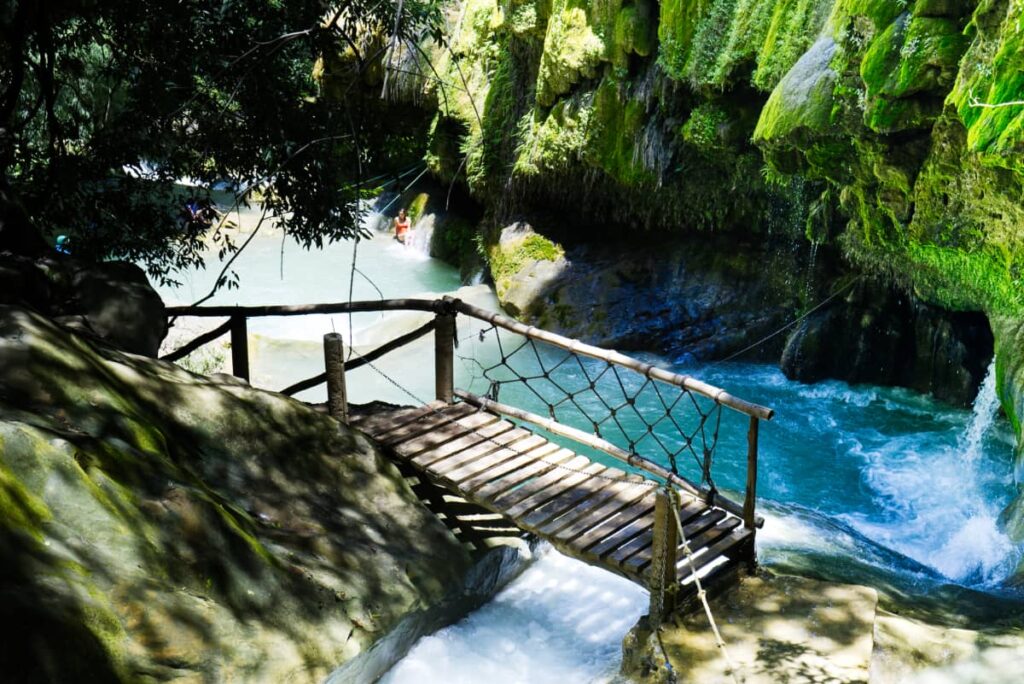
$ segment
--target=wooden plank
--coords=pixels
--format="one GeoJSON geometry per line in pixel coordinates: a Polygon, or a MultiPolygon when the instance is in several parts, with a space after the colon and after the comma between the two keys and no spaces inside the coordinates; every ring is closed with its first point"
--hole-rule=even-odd
{"type": "Polygon", "coordinates": [[[414,437],[410,437],[397,442],[386,439],[382,441],[404,457],[410,458],[422,452],[437,448],[446,443],[465,436],[476,436],[482,428],[496,423],[505,422],[510,430],[515,426],[490,414],[481,414],[477,413],[441,426],[426,433],[414,437]]]}
{"type": "Polygon", "coordinates": [[[557,446],[537,434],[532,437],[486,455],[463,466],[456,471],[447,472],[443,477],[460,491],[466,492],[463,482],[479,477],[485,477],[493,470],[501,467],[510,461],[521,461],[525,459],[535,460],[557,450],[557,446]]]}
{"type": "Polygon", "coordinates": [[[473,450],[478,456],[528,437],[534,433],[527,430],[514,427],[510,430],[501,431],[496,434],[489,434],[489,430],[494,426],[488,426],[475,433],[468,435],[462,440],[445,445],[429,452],[416,455],[409,460],[418,467],[426,469],[430,468],[433,464],[449,457],[473,450]],[[483,438],[478,439],[482,432],[483,438]]]}
{"type": "Polygon", "coordinates": [[[577,456],[567,462],[559,465],[542,475],[513,490],[490,497],[483,497],[481,493],[477,492],[478,498],[490,500],[496,505],[503,508],[507,508],[526,497],[534,494],[570,475],[574,470],[581,470],[592,463],[583,456],[577,456]]]}
{"type": "MultiPolygon", "coordinates": [[[[684,538],[688,539],[691,552],[695,553],[731,531],[742,522],[738,518],[732,517],[722,521],[725,512],[714,510],[702,516],[689,525],[683,528],[684,538]]],[[[650,551],[645,549],[628,560],[627,564],[637,571],[643,571],[651,561],[650,551]]],[[[687,556],[683,551],[683,557],[687,556]]]]}
{"type": "Polygon", "coordinates": [[[495,459],[501,460],[513,457],[545,445],[548,441],[538,435],[531,435],[504,448],[499,445],[493,445],[494,449],[466,459],[461,453],[432,466],[431,471],[437,477],[454,486],[460,480],[478,473],[483,469],[493,466],[495,459]]]}
{"type": "Polygon", "coordinates": [[[507,515],[514,518],[518,518],[554,499],[567,491],[582,487],[590,480],[597,480],[594,476],[608,470],[603,465],[591,463],[577,472],[566,471],[566,477],[560,479],[556,482],[528,496],[510,497],[516,499],[515,503],[503,507],[507,515]]]}
{"type": "Polygon", "coordinates": [[[421,468],[429,468],[431,464],[468,449],[479,446],[492,440],[514,441],[531,433],[519,430],[512,424],[506,421],[500,421],[485,426],[445,444],[432,448],[428,451],[420,452],[408,457],[410,462],[421,468]]]}
{"type": "MultiPolygon", "coordinates": [[[[638,519],[587,551],[594,554],[597,558],[601,558],[615,551],[618,547],[631,541],[653,525],[653,514],[638,519]]],[[[708,508],[700,501],[691,501],[682,507],[680,513],[680,519],[683,523],[695,517],[708,508]]],[[[653,492],[650,501],[653,510],[653,492]]],[[[640,548],[633,548],[634,553],[640,548]]]]}
{"type": "Polygon", "coordinates": [[[583,502],[572,511],[544,525],[538,530],[539,534],[556,538],[562,542],[567,543],[589,530],[598,527],[607,520],[650,494],[653,483],[639,478],[635,483],[616,483],[604,489],[597,495],[583,502]]]}
{"type": "Polygon", "coordinates": [[[578,509],[593,497],[599,496],[618,483],[610,479],[602,477],[596,477],[584,481],[525,514],[519,520],[520,524],[527,529],[540,533],[541,526],[578,509]]]}
{"type": "Polygon", "coordinates": [[[564,448],[557,451],[552,455],[544,457],[506,475],[492,480],[480,487],[467,489],[476,497],[482,499],[494,499],[509,491],[555,470],[558,465],[565,465],[580,457],[570,450],[564,448]]]}
{"type": "Polygon", "coordinates": [[[460,404],[454,407],[427,414],[398,428],[376,436],[377,440],[386,445],[394,444],[439,428],[449,424],[460,418],[464,418],[475,411],[466,405],[460,404]]]}
{"type": "Polygon", "coordinates": [[[548,441],[544,448],[539,448],[527,453],[505,460],[491,468],[472,477],[459,481],[459,489],[470,494],[481,486],[515,472],[526,468],[538,462],[539,459],[548,457],[559,451],[561,447],[548,441]]]}
{"type": "MultiPolygon", "coordinates": [[[[654,509],[654,500],[649,491],[639,501],[628,507],[621,510],[598,525],[591,528],[584,534],[572,540],[572,545],[579,555],[586,560],[597,561],[599,557],[587,550],[604,540],[609,539],[614,535],[639,519],[652,513],[654,509]]],[[[555,541],[569,541],[566,537],[572,530],[564,530],[556,536],[555,541]]]]}
{"type": "Polygon", "coordinates": [[[703,553],[693,559],[692,568],[690,562],[684,558],[677,567],[677,576],[681,582],[687,583],[692,582],[692,575],[719,557],[730,555],[739,550],[743,544],[752,543],[753,531],[746,528],[735,529],[738,525],[738,520],[732,531],[707,548],[703,553]]]}
{"type": "Polygon", "coordinates": [[[647,526],[642,529],[641,533],[626,543],[620,546],[608,555],[604,560],[619,567],[625,571],[628,569],[625,563],[630,557],[639,552],[651,548],[653,537],[653,517],[647,526]]]}
{"type": "Polygon", "coordinates": [[[369,413],[353,416],[350,420],[350,425],[370,434],[375,434],[395,428],[428,413],[441,409],[444,405],[440,402],[433,401],[428,404],[418,407],[387,409],[383,409],[369,413]]]}

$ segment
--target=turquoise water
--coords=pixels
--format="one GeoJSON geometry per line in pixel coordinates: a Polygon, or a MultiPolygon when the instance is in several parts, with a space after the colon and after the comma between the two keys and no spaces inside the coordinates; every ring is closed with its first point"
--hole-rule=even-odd
{"type": "MultiPolygon", "coordinates": [[[[752,401],[776,408],[776,419],[761,425],[758,508],[768,519],[758,538],[759,559],[771,567],[869,584],[910,601],[943,600],[951,610],[983,619],[1011,615],[1022,607],[1000,584],[1021,554],[998,529],[997,517],[1013,494],[1009,425],[995,416],[994,388],[984,387],[975,411],[954,409],[906,390],[825,382],[807,386],[787,380],[776,367],[763,364],[731,363],[677,368],[752,401]]],[[[425,640],[389,675],[389,682],[460,681],[600,681],[616,670],[620,639],[646,608],[641,588],[550,551],[488,605],[465,620],[425,640]],[[596,622],[609,625],[595,641],[581,641],[570,615],[583,604],[596,622]],[[488,666],[473,654],[504,654],[488,666]]],[[[275,389],[322,371],[321,335],[335,328],[363,352],[425,321],[427,314],[400,313],[352,317],[339,316],[252,320],[254,384],[275,389]]],[[[219,294],[215,303],[302,303],[347,300],[353,244],[346,243],[311,252],[285,245],[284,278],[280,278],[280,237],[257,238],[237,262],[243,289],[219,294]]],[[[492,293],[484,286],[461,288],[455,270],[381,234],[359,245],[358,267],[381,292],[357,276],[355,298],[430,296],[451,292],[489,309],[497,306],[492,293]]],[[[352,401],[379,399],[410,404],[433,395],[432,340],[428,338],[351,375],[348,381],[352,401]]],[[[746,473],[746,416],[724,411],[715,452],[714,478],[720,490],[740,490],[746,473]]],[[[480,370],[501,359],[491,331],[480,337],[481,326],[460,321],[457,384],[482,393],[490,387],[480,370]]],[[[601,366],[589,361],[582,367],[564,364],[552,374],[569,391],[580,390],[601,366]]],[[[189,302],[204,293],[213,273],[186,274],[184,287],[162,292],[170,301],[189,302]]],[[[545,403],[522,384],[502,386],[500,400],[544,413],[545,403]]],[[[509,362],[525,375],[559,362],[559,352],[541,349],[539,355],[519,354],[509,362]]],[[[636,406],[650,420],[662,407],[646,388],[636,406]]],[[[687,476],[698,480],[700,470],[690,457],[678,460],[687,476]]],[[[640,452],[666,464],[667,457],[650,443],[640,452]]],[[[539,380],[532,384],[549,400],[560,393],[539,380]]],[[[622,420],[628,432],[643,422],[625,412],[622,420]]],[[[593,397],[578,396],[585,410],[596,410],[593,397]]],[[[668,360],[649,354],[645,360],[672,368],[668,360]]],[[[322,399],[322,388],[308,392],[305,398],[322,399]]],[[[624,379],[629,393],[640,380],[624,379]]],[[[664,421],[656,432],[672,436],[664,421]]],[[[597,384],[619,382],[606,375],[597,384]]]]}

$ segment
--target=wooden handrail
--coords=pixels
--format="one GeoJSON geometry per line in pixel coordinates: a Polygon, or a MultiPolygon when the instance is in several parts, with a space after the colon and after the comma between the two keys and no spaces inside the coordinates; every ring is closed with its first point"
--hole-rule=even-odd
{"type": "Polygon", "coordinates": [[[720,404],[750,416],[770,420],[775,413],[772,409],[735,397],[724,390],[689,376],[671,372],[640,361],[620,353],[580,342],[536,327],[530,326],[450,297],[446,297],[442,300],[459,312],[532,339],[536,339],[565,350],[627,368],[650,378],[691,391],[711,399],[720,404]]]}
{"type": "MultiPolygon", "coordinates": [[[[345,364],[346,373],[373,362],[384,355],[416,340],[428,334],[435,329],[435,320],[430,320],[426,324],[392,340],[363,355],[361,355],[345,364]]],[[[310,389],[327,381],[327,372],[298,382],[280,391],[280,393],[289,396],[305,390],[310,389]]]]}
{"type": "Polygon", "coordinates": [[[170,317],[187,316],[210,317],[234,316],[253,317],[284,316],[293,316],[313,314],[354,313],[396,310],[412,310],[438,312],[444,307],[443,300],[411,299],[384,299],[376,300],[298,305],[232,306],[179,306],[166,308],[166,315],[170,317]]]}
{"type": "Polygon", "coordinates": [[[173,362],[186,356],[200,347],[228,333],[231,329],[232,321],[230,320],[205,333],[200,335],[181,347],[161,357],[161,360],[173,362]]]}
{"type": "MultiPolygon", "coordinates": [[[[758,420],[771,420],[775,413],[772,409],[735,397],[724,390],[687,375],[671,372],[614,351],[587,344],[517,321],[448,296],[438,299],[392,299],[300,305],[167,307],[166,316],[230,317],[229,321],[165,356],[164,360],[176,360],[228,331],[232,334],[233,373],[248,379],[248,367],[246,319],[250,317],[369,312],[395,310],[413,310],[436,313],[435,320],[382,346],[348,365],[348,370],[352,370],[410,342],[432,330],[436,332],[435,355],[435,372],[438,398],[451,400],[452,376],[451,346],[454,341],[454,313],[460,313],[524,336],[568,351],[629,369],[646,377],[702,395],[721,405],[750,416],[746,497],[742,507],[706,487],[701,487],[653,462],[619,448],[595,436],[528,412],[459,390],[453,393],[465,401],[540,425],[549,431],[593,447],[675,484],[742,518],[747,527],[762,527],[764,520],[755,514],[756,496],[758,420]]],[[[325,382],[328,375],[324,373],[286,388],[282,393],[292,394],[325,382]]]]}
{"type": "MultiPolygon", "coordinates": [[[[660,465],[639,455],[625,450],[605,440],[578,429],[521,409],[494,401],[460,389],[455,389],[455,395],[464,401],[480,408],[509,416],[535,424],[547,431],[573,440],[603,452],[631,466],[645,471],[677,486],[711,504],[742,518],[745,508],[707,487],[698,485],[660,465]]],[[[763,526],[764,520],[760,516],[752,519],[757,528],[763,526]]]]}

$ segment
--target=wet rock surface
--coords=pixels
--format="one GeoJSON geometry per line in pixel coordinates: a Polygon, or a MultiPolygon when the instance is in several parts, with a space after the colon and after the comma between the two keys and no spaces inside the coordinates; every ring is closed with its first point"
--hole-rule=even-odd
{"type": "Polygon", "coordinates": [[[876,283],[862,279],[848,293],[804,319],[788,338],[779,364],[788,377],[805,382],[835,379],[856,383],[903,386],[960,406],[971,406],[993,352],[993,338],[986,316],[979,312],[948,312],[876,283]]]}

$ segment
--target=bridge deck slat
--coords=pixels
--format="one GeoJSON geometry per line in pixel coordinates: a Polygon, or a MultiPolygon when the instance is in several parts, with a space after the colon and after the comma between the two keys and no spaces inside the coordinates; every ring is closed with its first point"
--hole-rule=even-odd
{"type": "Polygon", "coordinates": [[[592,499],[602,495],[611,487],[619,483],[604,476],[606,471],[601,473],[601,477],[596,477],[579,484],[523,515],[520,521],[525,528],[540,533],[541,526],[574,512],[585,506],[592,499]]]}
{"type": "MultiPolygon", "coordinates": [[[[598,562],[600,557],[589,550],[603,541],[612,539],[615,535],[640,519],[653,513],[654,507],[654,498],[646,494],[638,502],[618,512],[606,520],[590,529],[584,534],[572,540],[572,545],[580,556],[590,562],[598,562]]],[[[559,540],[563,540],[568,530],[564,530],[555,537],[559,540]]]]}
{"type": "MultiPolygon", "coordinates": [[[[654,521],[653,512],[654,493],[652,492],[649,497],[652,512],[640,518],[589,550],[598,558],[603,558],[614,552],[621,547],[635,540],[638,536],[651,529],[654,521]]],[[[707,507],[701,501],[692,500],[680,509],[680,519],[683,524],[705,511],[707,507]]],[[[643,546],[632,546],[630,554],[640,550],[643,546]]],[[[629,557],[627,552],[622,558],[629,557]]]]}
{"type": "Polygon", "coordinates": [[[746,528],[734,529],[734,530],[707,548],[706,552],[694,558],[692,569],[689,563],[677,566],[677,579],[685,585],[692,583],[692,576],[694,572],[699,573],[704,567],[720,557],[729,555],[740,549],[743,545],[752,541],[752,532],[746,528]]]}
{"type": "Polygon", "coordinates": [[[492,466],[496,463],[531,451],[547,444],[547,440],[537,435],[530,434],[522,440],[518,440],[504,447],[500,445],[493,445],[493,449],[469,456],[458,454],[431,467],[432,471],[445,481],[457,486],[457,482],[492,466]]]}
{"type": "Polygon", "coordinates": [[[517,502],[530,496],[552,485],[591,464],[590,460],[582,456],[577,456],[568,462],[559,465],[542,475],[515,489],[494,496],[493,500],[496,505],[508,508],[517,502]]]}
{"type": "Polygon", "coordinates": [[[484,485],[500,479],[508,475],[522,471],[537,463],[539,459],[547,459],[561,449],[559,445],[549,442],[550,450],[546,450],[541,454],[524,454],[504,461],[497,464],[492,468],[459,482],[459,487],[464,491],[471,493],[484,485]]]}
{"type": "MultiPolygon", "coordinates": [[[[721,537],[730,532],[741,522],[735,517],[723,519],[725,517],[723,512],[716,510],[700,517],[689,526],[683,528],[684,535],[689,541],[690,550],[695,554],[721,537]]],[[[627,565],[636,571],[641,572],[650,564],[652,548],[648,548],[636,554],[627,561],[627,565]]],[[[677,553],[681,551],[685,557],[685,552],[680,548],[677,553]]],[[[682,557],[677,554],[677,559],[682,557]]]]}
{"type": "Polygon", "coordinates": [[[459,404],[453,407],[426,414],[415,420],[408,423],[397,429],[376,437],[381,443],[387,446],[393,446],[409,439],[438,429],[468,415],[475,413],[474,409],[463,404],[459,404]]]}
{"type": "Polygon", "coordinates": [[[511,462],[522,463],[532,462],[556,451],[558,447],[538,435],[532,435],[526,439],[493,452],[462,466],[458,470],[446,473],[445,478],[461,491],[472,494],[464,484],[474,479],[487,475],[511,462]]]}
{"type": "Polygon", "coordinates": [[[434,451],[446,445],[461,439],[479,442],[482,438],[478,436],[482,430],[493,425],[500,429],[503,422],[511,430],[514,426],[506,421],[495,420],[493,416],[489,417],[485,414],[473,414],[442,425],[422,434],[404,439],[398,442],[386,443],[398,453],[407,458],[411,458],[421,453],[434,451]]]}
{"type": "MultiPolygon", "coordinates": [[[[436,461],[514,430],[515,426],[507,421],[499,421],[484,424],[480,427],[470,430],[444,442],[438,442],[438,432],[427,433],[394,446],[394,450],[405,459],[424,467],[436,461]]],[[[475,417],[471,416],[451,424],[455,430],[465,426],[465,422],[475,417]]]]}
{"type": "Polygon", "coordinates": [[[409,460],[414,464],[428,471],[443,460],[457,456],[481,455],[528,438],[533,433],[513,426],[513,428],[486,438],[475,441],[468,440],[459,444],[445,445],[436,450],[415,455],[409,460]]]}
{"type": "Polygon", "coordinates": [[[569,472],[567,477],[562,479],[530,496],[524,497],[506,509],[506,514],[514,518],[518,518],[571,490],[577,489],[587,493],[601,480],[593,476],[603,473],[607,469],[601,464],[591,463],[577,472],[569,472]]]}
{"type": "Polygon", "coordinates": [[[435,401],[419,407],[385,410],[375,413],[353,417],[348,425],[375,436],[382,435],[424,415],[440,409],[446,406],[443,402],[435,401]]]}
{"type": "Polygon", "coordinates": [[[486,483],[472,491],[475,497],[485,500],[494,499],[530,481],[553,471],[560,465],[566,465],[579,457],[573,452],[567,449],[560,449],[550,456],[546,456],[523,467],[486,483]]]}
{"type": "Polygon", "coordinates": [[[542,535],[550,536],[560,541],[570,542],[576,537],[599,526],[605,521],[649,494],[650,487],[641,477],[632,483],[616,483],[604,489],[597,495],[583,502],[573,510],[543,525],[538,531],[542,535]]]}

